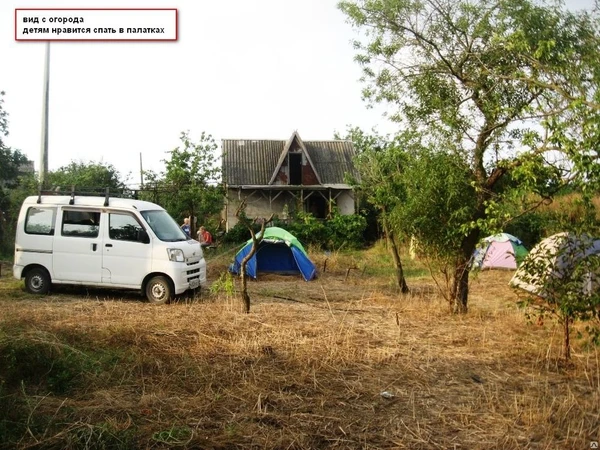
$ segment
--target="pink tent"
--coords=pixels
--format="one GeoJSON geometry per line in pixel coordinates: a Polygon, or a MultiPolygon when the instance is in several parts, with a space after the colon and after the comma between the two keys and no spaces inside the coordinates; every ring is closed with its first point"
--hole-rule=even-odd
{"type": "Polygon", "coordinates": [[[517,269],[516,259],[514,257],[512,244],[508,241],[505,242],[494,242],[490,244],[482,262],[482,269],[500,268],[507,269],[517,269]]]}
{"type": "Polygon", "coordinates": [[[484,239],[481,246],[475,251],[474,258],[473,267],[481,270],[490,269],[516,269],[528,252],[519,239],[506,233],[501,233],[484,239]]]}

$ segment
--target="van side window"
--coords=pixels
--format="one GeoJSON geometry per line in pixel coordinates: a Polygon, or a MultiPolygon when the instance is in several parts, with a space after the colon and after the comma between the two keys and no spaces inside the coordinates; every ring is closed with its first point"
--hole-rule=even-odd
{"type": "Polygon", "coordinates": [[[128,214],[114,213],[110,213],[109,218],[109,235],[110,239],[126,241],[138,241],[138,234],[143,228],[133,216],[128,214]]]}
{"type": "Polygon", "coordinates": [[[30,207],[27,212],[25,223],[25,231],[27,234],[46,235],[54,235],[54,227],[56,215],[56,208],[50,208],[30,207]]]}
{"type": "Polygon", "coordinates": [[[100,211],[83,211],[63,210],[62,231],[62,236],[84,237],[93,238],[98,237],[100,220],[100,211]]]}

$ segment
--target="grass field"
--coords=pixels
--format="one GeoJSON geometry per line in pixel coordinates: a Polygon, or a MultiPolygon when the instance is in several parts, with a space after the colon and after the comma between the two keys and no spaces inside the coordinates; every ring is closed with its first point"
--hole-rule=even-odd
{"type": "Polygon", "coordinates": [[[511,272],[484,272],[473,278],[468,315],[451,315],[431,279],[419,264],[407,262],[411,296],[396,295],[388,257],[381,246],[367,251],[329,255],[324,274],[325,254],[311,254],[321,272],[317,280],[307,283],[295,277],[265,275],[249,283],[252,305],[251,314],[242,314],[235,281],[223,276],[231,256],[210,256],[209,280],[216,284],[200,298],[181,298],[171,304],[157,307],[142,302],[138,294],[59,288],[46,297],[29,296],[3,265],[0,285],[0,449],[159,449],[163,448],[214,449],[514,449],[585,449],[600,438],[600,349],[587,347],[583,340],[573,339],[573,362],[566,366],[561,358],[562,330],[553,321],[529,322],[516,305],[516,296],[507,286],[511,272]]]}

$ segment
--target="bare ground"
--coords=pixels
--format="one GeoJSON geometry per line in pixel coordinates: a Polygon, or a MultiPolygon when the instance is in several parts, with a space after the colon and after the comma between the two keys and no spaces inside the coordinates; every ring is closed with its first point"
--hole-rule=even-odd
{"type": "Polygon", "coordinates": [[[24,426],[21,438],[5,443],[6,448],[102,448],[307,449],[334,448],[347,449],[488,449],[493,448],[584,449],[600,439],[600,366],[598,349],[575,339],[571,364],[561,361],[562,330],[553,321],[530,322],[516,306],[516,295],[507,287],[511,272],[484,272],[472,281],[469,314],[460,316],[451,315],[430,277],[410,278],[411,296],[395,295],[392,277],[377,270],[381,255],[367,252],[354,256],[330,255],[324,274],[325,255],[311,255],[321,270],[318,280],[307,283],[297,277],[264,275],[249,283],[252,306],[250,315],[241,313],[240,299],[224,275],[229,258],[213,258],[208,278],[217,284],[200,298],[181,298],[171,304],[158,307],[142,303],[138,295],[80,289],[59,289],[44,298],[30,296],[2,270],[0,281],[0,344],[18,341],[42,345],[74,355],[94,350],[112,356],[98,367],[85,369],[81,382],[61,393],[44,391],[44,373],[15,389],[0,375],[0,388],[5,380],[4,396],[25,394],[28,406],[13,420],[24,426]]]}

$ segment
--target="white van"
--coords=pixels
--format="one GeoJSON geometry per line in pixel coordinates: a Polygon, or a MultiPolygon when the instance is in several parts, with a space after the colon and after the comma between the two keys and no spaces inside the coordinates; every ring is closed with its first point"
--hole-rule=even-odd
{"type": "Polygon", "coordinates": [[[105,197],[65,196],[40,196],[29,196],[23,204],[19,215],[15,242],[14,277],[18,279],[24,278],[27,291],[38,294],[44,294],[48,292],[52,284],[69,284],[140,290],[150,303],[161,304],[170,300],[173,296],[206,284],[206,264],[200,243],[187,236],[175,221],[162,207],[150,202],[128,199],[105,197]]]}

